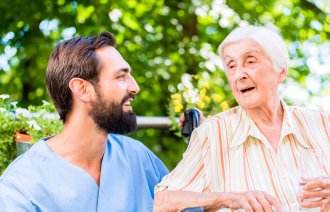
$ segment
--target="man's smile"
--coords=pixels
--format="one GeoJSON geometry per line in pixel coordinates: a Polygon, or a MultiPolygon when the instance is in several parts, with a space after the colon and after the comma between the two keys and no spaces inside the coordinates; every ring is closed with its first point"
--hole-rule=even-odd
{"type": "Polygon", "coordinates": [[[124,109],[125,110],[132,110],[131,102],[133,101],[133,98],[129,98],[126,102],[125,101],[123,105],[124,109]]]}

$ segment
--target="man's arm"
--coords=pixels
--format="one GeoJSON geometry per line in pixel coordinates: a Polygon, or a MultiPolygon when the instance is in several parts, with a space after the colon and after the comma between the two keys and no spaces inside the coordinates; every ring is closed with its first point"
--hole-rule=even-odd
{"type": "Polygon", "coordinates": [[[33,205],[24,194],[13,185],[9,185],[5,184],[2,182],[0,182],[0,211],[36,211],[36,209],[33,205]]]}
{"type": "Polygon", "coordinates": [[[180,211],[185,208],[192,207],[203,207],[205,211],[216,211],[223,208],[238,209],[244,209],[248,212],[257,211],[267,211],[271,212],[276,211],[282,211],[280,202],[277,199],[266,193],[261,191],[237,192],[210,192],[204,193],[184,191],[172,191],[166,190],[155,193],[155,197],[154,206],[154,211],[180,211]]]}

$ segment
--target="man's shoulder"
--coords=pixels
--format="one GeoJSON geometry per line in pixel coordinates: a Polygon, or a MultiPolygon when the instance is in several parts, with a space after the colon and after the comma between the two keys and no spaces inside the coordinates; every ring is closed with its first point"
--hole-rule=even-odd
{"type": "Polygon", "coordinates": [[[1,176],[0,179],[0,183],[12,183],[18,180],[21,181],[29,181],[30,177],[34,178],[33,177],[33,176],[28,173],[35,173],[35,165],[36,165],[35,161],[39,161],[38,160],[39,155],[35,153],[38,152],[39,146],[39,142],[35,144],[29,149],[29,150],[16,158],[7,168],[1,176]]]}
{"type": "Polygon", "coordinates": [[[114,148],[120,148],[121,154],[125,155],[127,159],[128,160],[132,163],[138,163],[140,162],[144,164],[156,163],[158,168],[160,167],[162,169],[167,170],[165,166],[156,155],[141,142],[127,136],[115,134],[109,134],[108,137],[109,144],[112,146],[117,146],[114,148]]]}
{"type": "Polygon", "coordinates": [[[137,140],[127,136],[118,134],[108,134],[108,140],[110,143],[110,145],[115,145],[119,147],[121,149],[126,152],[129,151],[134,151],[135,153],[139,152],[140,153],[151,152],[143,143],[137,140]]]}
{"type": "Polygon", "coordinates": [[[111,141],[109,142],[114,141],[118,143],[123,143],[129,147],[146,148],[144,144],[142,142],[128,136],[123,135],[119,134],[110,134],[112,133],[108,134],[108,140],[111,141]]]}

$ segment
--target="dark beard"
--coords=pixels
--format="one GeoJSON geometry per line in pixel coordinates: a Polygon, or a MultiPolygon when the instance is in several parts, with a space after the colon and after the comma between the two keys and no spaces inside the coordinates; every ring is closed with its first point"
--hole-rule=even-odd
{"type": "Polygon", "coordinates": [[[130,98],[134,99],[134,95],[130,94],[124,97],[122,101],[119,104],[113,101],[107,101],[100,95],[98,91],[95,92],[99,99],[92,103],[92,108],[90,114],[97,126],[101,131],[107,133],[122,134],[126,134],[132,132],[136,129],[137,125],[136,117],[135,113],[131,111],[125,112],[123,110],[123,104],[130,98]]]}

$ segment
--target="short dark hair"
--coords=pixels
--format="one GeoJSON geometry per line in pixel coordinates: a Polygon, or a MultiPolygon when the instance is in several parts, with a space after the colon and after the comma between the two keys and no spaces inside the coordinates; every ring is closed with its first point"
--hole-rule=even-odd
{"type": "Polygon", "coordinates": [[[62,42],[57,45],[51,55],[48,64],[46,74],[46,85],[50,96],[59,114],[61,120],[65,123],[66,114],[71,111],[72,103],[72,94],[69,85],[69,81],[73,78],[77,77],[89,81],[95,85],[98,81],[98,77],[102,67],[95,52],[98,49],[107,46],[111,46],[115,47],[116,45],[115,37],[109,32],[103,32],[98,35],[91,37],[76,37],[62,42]]]}

